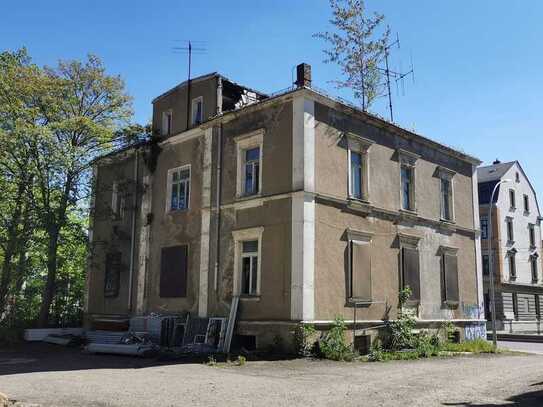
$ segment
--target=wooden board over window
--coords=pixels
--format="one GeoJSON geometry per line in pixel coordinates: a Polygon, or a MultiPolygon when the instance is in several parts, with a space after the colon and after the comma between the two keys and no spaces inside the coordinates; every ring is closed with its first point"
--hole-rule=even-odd
{"type": "Polygon", "coordinates": [[[104,282],[104,297],[117,297],[119,293],[120,280],[121,262],[121,252],[111,252],[106,254],[106,260],[104,282]]]}
{"type": "Polygon", "coordinates": [[[444,288],[444,299],[447,303],[451,303],[456,304],[459,302],[459,294],[458,271],[458,265],[457,256],[452,254],[443,254],[443,258],[444,280],[445,287],[444,288]]]}
{"type": "Polygon", "coordinates": [[[418,249],[404,247],[402,250],[402,269],[403,287],[409,286],[412,292],[411,296],[408,300],[415,301],[420,301],[420,276],[419,267],[420,269],[419,253],[418,249]]]}
{"type": "Polygon", "coordinates": [[[188,254],[188,246],[184,245],[182,246],[175,246],[162,249],[161,256],[160,292],[160,297],[186,297],[187,293],[187,276],[188,254]]]}
{"type": "Polygon", "coordinates": [[[361,301],[366,301],[371,302],[372,298],[371,273],[371,255],[370,244],[366,242],[351,241],[351,298],[361,301]]]}

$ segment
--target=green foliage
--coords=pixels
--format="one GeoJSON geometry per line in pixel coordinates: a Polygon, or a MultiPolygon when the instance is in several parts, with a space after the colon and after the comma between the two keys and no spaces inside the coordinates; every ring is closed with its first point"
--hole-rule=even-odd
{"type": "Polygon", "coordinates": [[[236,361],[236,365],[239,366],[244,366],[246,363],[246,357],[241,355],[239,355],[236,361]]]}
{"type": "Polygon", "coordinates": [[[208,361],[206,363],[207,366],[213,366],[211,367],[217,366],[217,362],[216,358],[212,355],[211,354],[208,358],[208,361]]]}
{"type": "Polygon", "coordinates": [[[412,293],[410,287],[406,287],[399,292],[398,318],[395,320],[386,322],[387,330],[387,339],[386,346],[387,350],[391,350],[395,351],[414,348],[416,344],[415,341],[415,336],[413,331],[416,326],[416,321],[412,313],[404,309],[404,308],[412,293]]]}
{"type": "Polygon", "coordinates": [[[87,200],[90,190],[90,163],[98,156],[113,149],[144,139],[148,133],[147,129],[128,123],[131,116],[131,98],[126,94],[123,81],[117,76],[109,75],[98,57],[90,55],[83,61],[61,61],[54,67],[40,67],[32,63],[26,49],[13,52],[0,52],[0,191],[0,312],[0,320],[11,326],[25,327],[39,320],[41,325],[71,325],[80,323],[85,276],[87,200]]]}
{"type": "Polygon", "coordinates": [[[441,344],[439,338],[436,334],[432,335],[428,334],[427,332],[423,331],[416,336],[415,343],[415,350],[419,357],[426,358],[439,355],[441,344]]]}
{"type": "Polygon", "coordinates": [[[344,76],[343,80],[333,81],[338,88],[348,88],[353,90],[355,98],[362,99],[363,111],[383,92],[382,72],[378,69],[385,52],[385,48],[388,44],[390,31],[388,28],[381,27],[384,21],[384,16],[376,13],[370,16],[367,11],[363,0],[329,0],[333,16],[330,22],[335,28],[332,32],[327,31],[314,34],[315,38],[321,39],[330,45],[329,49],[324,50],[325,58],[324,62],[338,64],[344,76]]]}
{"type": "Polygon", "coordinates": [[[320,352],[324,358],[337,361],[351,361],[356,357],[349,344],[348,345],[345,336],[346,326],[343,317],[336,317],[332,326],[330,329],[319,342],[320,352]]]}
{"type": "Polygon", "coordinates": [[[313,325],[307,324],[301,324],[297,326],[295,333],[295,345],[298,355],[302,357],[306,357],[315,356],[316,350],[315,348],[317,336],[317,331],[313,325]]]}
{"type": "Polygon", "coordinates": [[[492,343],[487,341],[483,339],[474,339],[476,340],[465,341],[458,343],[447,343],[443,345],[442,350],[450,352],[467,352],[479,354],[480,353],[496,353],[497,349],[493,345],[492,343]]]}

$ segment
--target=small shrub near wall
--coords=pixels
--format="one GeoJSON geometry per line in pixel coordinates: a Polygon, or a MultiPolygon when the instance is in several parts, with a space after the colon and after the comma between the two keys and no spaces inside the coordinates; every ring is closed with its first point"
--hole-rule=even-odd
{"type": "Polygon", "coordinates": [[[339,361],[352,361],[357,355],[352,350],[351,345],[347,343],[346,336],[346,325],[342,317],[336,317],[335,321],[330,329],[322,338],[319,342],[319,348],[322,356],[327,359],[339,361]]]}

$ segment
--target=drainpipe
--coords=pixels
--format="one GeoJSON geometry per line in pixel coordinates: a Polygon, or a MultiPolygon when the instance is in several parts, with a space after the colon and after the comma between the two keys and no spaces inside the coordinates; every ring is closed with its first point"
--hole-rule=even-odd
{"type": "Polygon", "coordinates": [[[139,158],[138,149],[136,148],[135,152],[134,175],[134,189],[132,210],[131,227],[131,237],[130,260],[129,273],[128,296],[128,311],[130,314],[132,310],[133,290],[133,279],[135,263],[134,259],[135,251],[136,218],[136,214],[138,187],[138,182],[139,158]]]}
{"type": "Polygon", "coordinates": [[[221,194],[222,187],[221,180],[222,148],[222,141],[223,125],[222,120],[218,130],[217,144],[218,142],[217,153],[217,178],[216,183],[217,187],[216,202],[216,228],[215,226],[216,240],[215,266],[214,269],[214,289],[217,294],[218,290],[218,275],[220,260],[220,216],[221,194]]]}

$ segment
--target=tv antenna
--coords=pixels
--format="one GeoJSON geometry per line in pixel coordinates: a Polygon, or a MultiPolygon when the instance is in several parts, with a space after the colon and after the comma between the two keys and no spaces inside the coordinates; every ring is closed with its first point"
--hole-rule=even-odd
{"type": "Polygon", "coordinates": [[[397,49],[400,49],[400,42],[398,34],[396,34],[396,40],[388,45],[384,48],[384,55],[385,67],[383,68],[380,67],[377,69],[385,74],[386,82],[386,93],[382,96],[387,96],[389,104],[390,121],[394,123],[393,108],[391,86],[391,79],[395,81],[397,88],[400,81],[402,84],[402,89],[404,89],[404,80],[407,76],[411,75],[414,84],[414,71],[413,62],[411,56],[411,66],[409,71],[403,72],[400,68],[400,71],[394,71],[389,68],[389,59],[390,51],[393,47],[397,47],[397,49]]]}
{"type": "Polygon", "coordinates": [[[172,47],[174,53],[179,53],[188,55],[188,68],[187,91],[187,110],[186,125],[186,129],[188,129],[190,125],[190,107],[189,109],[191,98],[191,78],[192,56],[193,54],[198,55],[205,55],[207,51],[205,45],[205,41],[184,40],[180,40],[180,42],[184,42],[186,44],[184,46],[172,47]]]}

